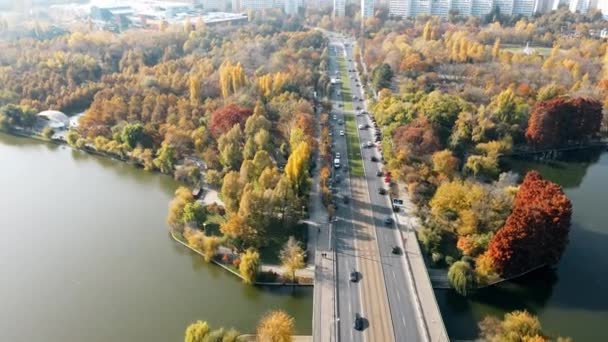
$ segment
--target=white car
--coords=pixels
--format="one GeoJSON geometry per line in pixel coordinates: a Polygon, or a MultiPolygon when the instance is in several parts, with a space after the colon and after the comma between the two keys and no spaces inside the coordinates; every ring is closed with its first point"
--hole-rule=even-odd
{"type": "Polygon", "coordinates": [[[337,116],[335,115],[333,115],[333,120],[337,120],[337,116]]]}
{"type": "Polygon", "coordinates": [[[367,147],[373,147],[373,143],[370,141],[367,142],[367,147]]]}
{"type": "Polygon", "coordinates": [[[337,152],[335,158],[339,159],[341,156],[339,152],[337,152]]]}
{"type": "Polygon", "coordinates": [[[340,136],[344,136],[344,131],[342,130],[340,130],[339,134],[340,136]]]}
{"type": "Polygon", "coordinates": [[[361,131],[362,130],[366,128],[365,127],[363,124],[359,124],[358,127],[361,131]]]}

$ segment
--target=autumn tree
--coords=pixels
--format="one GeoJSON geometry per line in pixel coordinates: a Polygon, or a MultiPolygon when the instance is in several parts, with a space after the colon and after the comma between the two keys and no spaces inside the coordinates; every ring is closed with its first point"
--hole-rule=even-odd
{"type": "Polygon", "coordinates": [[[458,166],[458,159],[454,156],[450,150],[441,150],[443,151],[435,152],[432,156],[433,170],[436,172],[449,179],[451,179],[457,170],[458,166]]]}
{"type": "Polygon", "coordinates": [[[292,282],[295,282],[296,279],[295,274],[297,270],[305,267],[305,252],[298,241],[291,235],[288,240],[280,251],[279,256],[283,267],[284,267],[292,282]]]}
{"type": "MultiPolygon", "coordinates": [[[[525,311],[514,311],[505,314],[503,320],[490,316],[485,317],[479,324],[480,332],[480,339],[489,342],[501,342],[505,341],[512,342],[549,342],[553,340],[543,332],[541,324],[537,317],[525,311]]],[[[572,340],[568,338],[557,337],[554,341],[561,342],[567,342],[572,340]]]]}
{"type": "Polygon", "coordinates": [[[259,270],[260,264],[260,255],[256,250],[252,249],[248,249],[245,253],[241,254],[240,262],[239,267],[239,272],[243,279],[245,283],[250,284],[254,283],[259,270]]]}
{"type": "Polygon", "coordinates": [[[208,323],[200,320],[190,324],[187,328],[185,334],[185,342],[204,342],[210,330],[208,323]]]}
{"type": "Polygon", "coordinates": [[[216,110],[211,114],[211,118],[209,124],[209,128],[212,134],[216,137],[218,137],[234,127],[234,125],[238,124],[242,127],[244,127],[246,121],[252,113],[251,109],[239,106],[235,104],[230,104],[216,110]]]}
{"type": "Polygon", "coordinates": [[[601,126],[602,114],[602,106],[599,101],[582,98],[575,98],[571,99],[561,98],[555,98],[548,101],[541,101],[536,104],[529,119],[528,128],[525,135],[529,144],[541,148],[549,148],[573,142],[578,142],[593,137],[598,133],[601,126]]]}
{"type": "Polygon", "coordinates": [[[558,262],[567,244],[572,212],[572,204],[558,185],[542,178],[538,172],[532,171],[526,175],[515,198],[513,209],[504,226],[495,235],[489,245],[488,252],[493,261],[493,265],[497,272],[504,277],[511,277],[539,266],[554,264],[558,262]]]}
{"type": "Polygon", "coordinates": [[[310,146],[305,142],[300,142],[295,149],[290,155],[285,168],[285,174],[292,184],[297,195],[303,195],[309,183],[309,171],[308,171],[310,155],[311,155],[310,146]]]}
{"type": "Polygon", "coordinates": [[[258,324],[256,331],[257,339],[258,342],[290,342],[295,331],[295,324],[294,319],[285,312],[281,310],[276,310],[265,315],[258,324]]]}
{"type": "Polygon", "coordinates": [[[175,191],[175,195],[173,199],[169,205],[169,211],[167,219],[167,223],[173,228],[181,226],[183,222],[183,218],[184,208],[189,204],[194,202],[194,197],[193,199],[192,192],[186,187],[181,186],[175,191]]]}
{"type": "Polygon", "coordinates": [[[233,170],[238,170],[243,160],[243,156],[242,152],[243,146],[243,136],[242,131],[239,125],[235,124],[229,131],[219,137],[218,142],[219,155],[221,164],[228,169],[233,170]]]}
{"type": "Polygon", "coordinates": [[[229,238],[231,244],[238,250],[243,250],[245,246],[250,246],[256,244],[259,235],[257,231],[249,224],[247,219],[237,214],[236,214],[229,217],[227,221],[220,225],[220,230],[225,236],[229,238]]]}
{"type": "Polygon", "coordinates": [[[470,289],[474,287],[474,275],[470,265],[464,261],[458,261],[452,264],[448,272],[448,280],[452,288],[458,293],[465,296],[469,293],[470,289]]]}
{"type": "Polygon", "coordinates": [[[230,213],[235,213],[238,211],[241,194],[243,189],[243,185],[240,180],[240,175],[237,171],[232,171],[227,173],[224,177],[222,187],[220,192],[227,211],[230,213]]]}

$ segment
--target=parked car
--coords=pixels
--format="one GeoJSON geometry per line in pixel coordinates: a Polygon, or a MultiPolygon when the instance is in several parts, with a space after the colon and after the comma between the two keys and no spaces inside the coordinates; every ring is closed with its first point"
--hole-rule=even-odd
{"type": "Polygon", "coordinates": [[[393,205],[396,206],[402,207],[404,203],[404,201],[400,199],[396,199],[396,198],[392,200],[393,205]]]}
{"type": "Polygon", "coordinates": [[[392,249],[392,253],[396,255],[401,255],[402,253],[402,249],[398,246],[393,246],[392,249]]]}

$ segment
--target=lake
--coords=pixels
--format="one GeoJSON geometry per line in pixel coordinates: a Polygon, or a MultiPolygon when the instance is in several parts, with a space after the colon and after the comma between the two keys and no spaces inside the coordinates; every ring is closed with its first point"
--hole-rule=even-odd
{"type": "Polygon", "coordinates": [[[514,160],[509,162],[510,168],[522,174],[531,169],[537,170],[546,178],[561,185],[573,204],[573,213],[569,244],[559,264],[553,269],[541,270],[517,280],[480,291],[470,298],[464,298],[451,291],[437,290],[436,295],[449,334],[452,339],[473,339],[477,333],[477,322],[489,314],[501,316],[508,311],[526,309],[538,316],[545,331],[554,336],[570,336],[576,341],[608,341],[608,292],[603,291],[608,283],[608,182],[608,152],[596,150],[571,152],[564,155],[561,161],[537,162],[514,160]]]}
{"type": "Polygon", "coordinates": [[[120,162],[94,156],[62,146],[43,143],[29,139],[0,134],[0,228],[3,234],[0,243],[0,341],[90,341],[146,341],[183,341],[184,330],[189,323],[199,319],[206,320],[214,327],[234,327],[245,333],[252,333],[261,315],[272,309],[283,309],[295,317],[297,334],[312,334],[312,288],[302,288],[293,293],[291,288],[272,289],[247,286],[234,276],[216,266],[207,264],[198,256],[172,240],[165,222],[169,202],[178,184],[169,177],[140,170],[120,162]]]}

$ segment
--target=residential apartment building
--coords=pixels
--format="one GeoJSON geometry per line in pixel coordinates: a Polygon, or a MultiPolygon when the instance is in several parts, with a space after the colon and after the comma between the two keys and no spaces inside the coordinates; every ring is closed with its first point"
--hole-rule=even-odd
{"type": "Polygon", "coordinates": [[[346,0],[333,0],[333,16],[336,17],[341,17],[345,16],[345,14],[346,0]]]}
{"type": "Polygon", "coordinates": [[[375,1],[373,0],[360,0],[361,2],[361,14],[363,18],[372,17],[374,14],[375,1]]]}
{"type": "MultiPolygon", "coordinates": [[[[453,11],[463,16],[474,16],[481,17],[491,12],[493,8],[497,7],[502,15],[517,15],[530,16],[535,12],[535,8],[537,1],[555,1],[553,0],[389,0],[389,12],[392,16],[401,17],[414,17],[429,14],[440,17],[447,18],[450,12],[453,11]]],[[[571,0],[574,1],[595,1],[593,0],[571,0]]],[[[603,2],[608,0],[599,0],[603,2]]]]}

